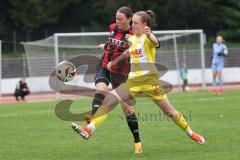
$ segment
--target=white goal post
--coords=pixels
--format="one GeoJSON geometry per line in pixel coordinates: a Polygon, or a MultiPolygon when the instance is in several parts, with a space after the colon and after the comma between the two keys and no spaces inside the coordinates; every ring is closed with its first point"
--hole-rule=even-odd
{"type": "Polygon", "coordinates": [[[2,95],[2,42],[0,39],[0,98],[2,95]]]}

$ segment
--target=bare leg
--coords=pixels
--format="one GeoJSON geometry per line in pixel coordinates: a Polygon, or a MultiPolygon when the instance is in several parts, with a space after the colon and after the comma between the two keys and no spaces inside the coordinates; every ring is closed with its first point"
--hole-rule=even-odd
{"type": "Polygon", "coordinates": [[[168,116],[181,128],[187,133],[189,137],[200,144],[204,144],[205,142],[204,138],[201,136],[197,134],[192,131],[189,125],[184,118],[181,113],[180,113],[176,110],[175,109],[171,104],[167,98],[166,99],[160,100],[156,100],[154,101],[163,111],[168,116]]]}
{"type": "Polygon", "coordinates": [[[213,88],[213,92],[215,93],[217,85],[217,72],[213,72],[212,75],[213,73],[213,82],[212,80],[213,88]]]}
{"type": "Polygon", "coordinates": [[[108,87],[105,83],[101,82],[100,82],[96,84],[96,93],[100,93],[105,94],[108,89],[108,87]]]}
{"type": "Polygon", "coordinates": [[[132,101],[132,98],[130,94],[122,89],[123,88],[119,87],[113,90],[109,93],[106,96],[101,107],[99,107],[99,108],[93,117],[93,119],[90,125],[92,124],[93,126],[98,127],[105,119],[107,114],[111,111],[117,106],[118,102],[123,102],[121,101],[128,102],[132,101]]]}
{"type": "Polygon", "coordinates": [[[222,91],[223,87],[223,82],[222,75],[222,71],[219,71],[218,73],[217,71],[217,75],[219,82],[220,89],[219,92],[221,94],[223,90],[222,91]]]}
{"type": "MultiPolygon", "coordinates": [[[[125,115],[127,122],[129,128],[134,138],[134,143],[140,143],[140,138],[139,134],[138,121],[136,115],[133,110],[133,106],[129,105],[131,103],[129,102],[123,102],[125,101],[121,102],[122,106],[122,109],[125,115]]],[[[135,147],[136,149],[136,146],[135,147]]]]}

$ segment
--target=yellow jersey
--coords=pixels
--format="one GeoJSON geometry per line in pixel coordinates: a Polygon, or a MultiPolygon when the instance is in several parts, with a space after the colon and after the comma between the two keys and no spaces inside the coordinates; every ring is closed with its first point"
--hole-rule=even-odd
{"type": "Polygon", "coordinates": [[[130,48],[129,47],[130,60],[131,66],[129,76],[128,74],[129,79],[138,78],[141,76],[156,74],[158,74],[158,72],[155,65],[155,56],[156,48],[146,36],[144,33],[142,36],[138,37],[135,35],[130,35],[128,39],[130,48]]]}
{"type": "Polygon", "coordinates": [[[163,88],[160,82],[157,69],[155,65],[155,56],[156,48],[146,36],[145,34],[139,37],[135,35],[131,35],[128,39],[130,48],[129,47],[130,59],[131,66],[130,68],[130,72],[128,76],[128,80],[124,83],[122,85],[123,89],[129,93],[132,97],[135,97],[140,94],[143,93],[149,97],[154,100],[162,100],[167,98],[167,97],[164,92],[163,88]]]}

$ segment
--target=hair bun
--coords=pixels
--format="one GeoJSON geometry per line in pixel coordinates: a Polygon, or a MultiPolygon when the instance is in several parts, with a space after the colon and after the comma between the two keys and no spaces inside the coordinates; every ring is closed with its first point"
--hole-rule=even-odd
{"type": "Polygon", "coordinates": [[[154,12],[151,10],[147,10],[146,13],[150,18],[151,22],[151,26],[156,26],[157,25],[154,12]]]}
{"type": "Polygon", "coordinates": [[[154,19],[154,15],[155,16],[153,11],[151,10],[147,10],[146,13],[151,17],[149,18],[154,19]]]}

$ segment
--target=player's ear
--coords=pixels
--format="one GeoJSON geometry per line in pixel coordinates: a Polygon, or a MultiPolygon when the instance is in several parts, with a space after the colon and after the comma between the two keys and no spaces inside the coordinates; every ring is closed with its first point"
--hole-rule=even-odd
{"type": "Polygon", "coordinates": [[[128,22],[131,26],[132,22],[132,17],[130,17],[128,18],[127,19],[128,22]]]}

